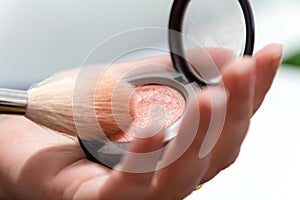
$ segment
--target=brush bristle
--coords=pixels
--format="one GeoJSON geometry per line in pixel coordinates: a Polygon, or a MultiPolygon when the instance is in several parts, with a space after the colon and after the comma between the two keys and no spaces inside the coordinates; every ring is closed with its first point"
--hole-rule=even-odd
{"type": "Polygon", "coordinates": [[[131,123],[132,112],[130,106],[130,97],[134,89],[130,84],[118,81],[114,76],[105,75],[100,78],[92,72],[82,78],[77,78],[80,69],[76,69],[59,73],[41,83],[36,85],[28,90],[29,101],[26,113],[26,117],[39,124],[54,130],[75,136],[79,135],[83,139],[95,139],[105,136],[110,136],[121,132],[127,129],[131,123]]]}

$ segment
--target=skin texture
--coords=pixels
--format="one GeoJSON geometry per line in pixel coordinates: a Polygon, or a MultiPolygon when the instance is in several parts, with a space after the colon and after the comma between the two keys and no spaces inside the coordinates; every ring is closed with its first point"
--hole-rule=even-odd
{"type": "MultiPolygon", "coordinates": [[[[115,170],[111,170],[86,160],[75,138],[70,136],[59,134],[40,127],[21,117],[6,117],[1,120],[0,129],[0,199],[158,199],[182,199],[192,192],[198,183],[203,183],[211,179],[224,169],[230,166],[236,159],[248,129],[251,117],[257,111],[271,86],[282,57],[282,47],[274,44],[268,46],[256,53],[254,57],[247,57],[240,60],[234,60],[228,63],[222,68],[223,80],[228,100],[227,102],[219,102],[219,105],[226,103],[227,107],[226,117],[221,136],[212,150],[206,157],[199,159],[198,155],[201,145],[209,124],[212,109],[211,98],[207,90],[203,90],[197,94],[198,99],[186,109],[200,108],[201,119],[196,136],[192,144],[182,156],[170,165],[155,172],[143,173],[127,173],[115,170]],[[174,181],[174,174],[176,174],[176,181],[174,181]]],[[[158,149],[163,145],[161,133],[157,135],[146,139],[137,139],[130,147],[131,152],[148,152],[158,149]]],[[[163,159],[168,159],[179,143],[184,139],[183,135],[191,134],[187,131],[191,122],[188,118],[183,122],[178,135],[165,154],[163,159]]],[[[169,58],[161,57],[124,64],[124,71],[129,70],[131,65],[146,63],[150,61],[171,66],[169,58]]],[[[119,166],[119,169],[125,168],[131,160],[131,156],[126,156],[119,166]]],[[[216,85],[212,90],[215,95],[223,95],[216,85]]]]}

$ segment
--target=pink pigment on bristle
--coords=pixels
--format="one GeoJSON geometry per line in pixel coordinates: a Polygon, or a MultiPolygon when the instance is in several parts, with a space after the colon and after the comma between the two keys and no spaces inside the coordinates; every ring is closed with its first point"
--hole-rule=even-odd
{"type": "Polygon", "coordinates": [[[131,103],[133,104],[134,111],[133,115],[134,120],[132,125],[126,133],[115,134],[115,135],[109,137],[110,141],[123,142],[132,141],[133,136],[138,136],[138,131],[136,130],[140,128],[144,128],[150,125],[152,120],[151,119],[150,111],[152,106],[158,105],[164,110],[165,124],[166,128],[171,125],[178,120],[183,113],[185,107],[185,103],[184,99],[180,93],[175,90],[165,86],[151,85],[147,86],[140,87],[135,89],[135,93],[133,94],[131,103]]]}

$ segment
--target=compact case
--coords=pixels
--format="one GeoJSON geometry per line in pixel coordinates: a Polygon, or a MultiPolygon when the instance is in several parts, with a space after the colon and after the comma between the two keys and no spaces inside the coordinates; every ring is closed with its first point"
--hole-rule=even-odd
{"type": "MultiPolygon", "coordinates": [[[[208,21],[208,29],[199,27],[199,33],[205,33],[209,35],[206,30],[219,30],[220,25],[215,22],[224,20],[222,16],[226,14],[220,12],[226,11],[226,6],[220,5],[226,3],[233,2],[236,10],[241,13],[242,22],[234,23],[229,19],[235,19],[237,17],[229,18],[228,24],[224,22],[224,26],[236,25],[238,27],[242,24],[245,33],[238,34],[243,37],[238,47],[237,56],[252,55],[254,46],[254,22],[252,10],[248,0],[229,1],[219,0],[203,1],[175,0],[173,4],[170,16],[168,33],[170,54],[172,58],[173,65],[177,72],[163,72],[147,73],[130,76],[124,79],[135,87],[140,87],[146,85],[162,85],[170,87],[178,91],[184,98],[187,104],[190,98],[194,95],[195,88],[191,83],[200,87],[217,83],[205,78],[205,75],[199,75],[192,62],[186,56],[191,49],[186,49],[185,37],[193,37],[193,35],[185,34],[185,24],[187,19],[204,19],[205,23],[208,21]],[[209,13],[206,15],[213,15],[216,11],[217,20],[205,19],[205,12],[203,17],[199,17],[201,9],[209,13]],[[196,9],[193,15],[189,14],[191,9],[196,9]],[[214,11],[215,6],[219,7],[214,11]],[[209,24],[215,24],[215,27],[209,24]]],[[[106,166],[112,168],[119,163],[131,142],[112,142],[107,139],[91,140],[85,140],[81,139],[79,134],[78,138],[81,146],[89,160],[106,166]]],[[[175,137],[182,117],[166,129],[165,142],[167,143],[175,137]]],[[[202,55],[206,48],[218,48],[218,44],[209,45],[204,38],[211,38],[206,35],[197,34],[197,30],[195,38],[200,38],[198,43],[201,50],[202,55]],[[200,42],[203,37],[204,41],[200,42]]],[[[221,48],[226,48],[225,42],[220,41],[221,48]]],[[[208,54],[205,54],[209,62],[205,62],[211,64],[212,62],[208,54]]],[[[224,34],[221,30],[220,37],[223,38],[224,34]]],[[[230,5],[227,5],[228,12],[230,12],[230,5]]],[[[232,37],[234,41],[235,32],[232,37]]]]}

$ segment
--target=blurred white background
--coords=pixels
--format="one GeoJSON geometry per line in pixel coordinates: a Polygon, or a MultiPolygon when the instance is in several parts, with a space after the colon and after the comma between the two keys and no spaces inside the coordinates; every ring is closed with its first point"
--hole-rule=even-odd
{"type": "MultiPolygon", "coordinates": [[[[78,1],[64,0],[0,0],[0,87],[20,88],[24,89],[58,71],[68,68],[80,66],[88,54],[96,45],[114,34],[134,28],[151,26],[166,28],[168,23],[168,18],[172,0],[93,0],[78,1]]],[[[284,199],[293,200],[300,199],[300,193],[298,189],[300,178],[300,129],[298,120],[300,119],[300,69],[283,66],[276,79],[273,87],[262,108],[254,118],[247,138],[243,146],[240,157],[235,164],[208,183],[200,190],[192,194],[188,199],[244,199],[284,199]]],[[[271,42],[278,42],[284,45],[286,55],[291,54],[295,49],[300,48],[300,28],[299,24],[300,14],[300,0],[252,0],[257,25],[256,42],[256,50],[271,42]]],[[[155,42],[166,39],[145,35],[145,39],[155,42]]]]}
{"type": "MultiPolygon", "coordinates": [[[[139,27],[162,27],[167,28],[169,12],[171,1],[151,0],[142,1],[138,0],[84,0],[86,1],[61,0],[0,0],[0,87],[26,88],[30,85],[46,78],[56,72],[66,68],[70,68],[79,67],[89,53],[95,46],[109,37],[118,33],[139,27]]],[[[156,38],[150,35],[145,35],[145,40],[153,41],[162,40],[161,38],[156,38]]]]}

